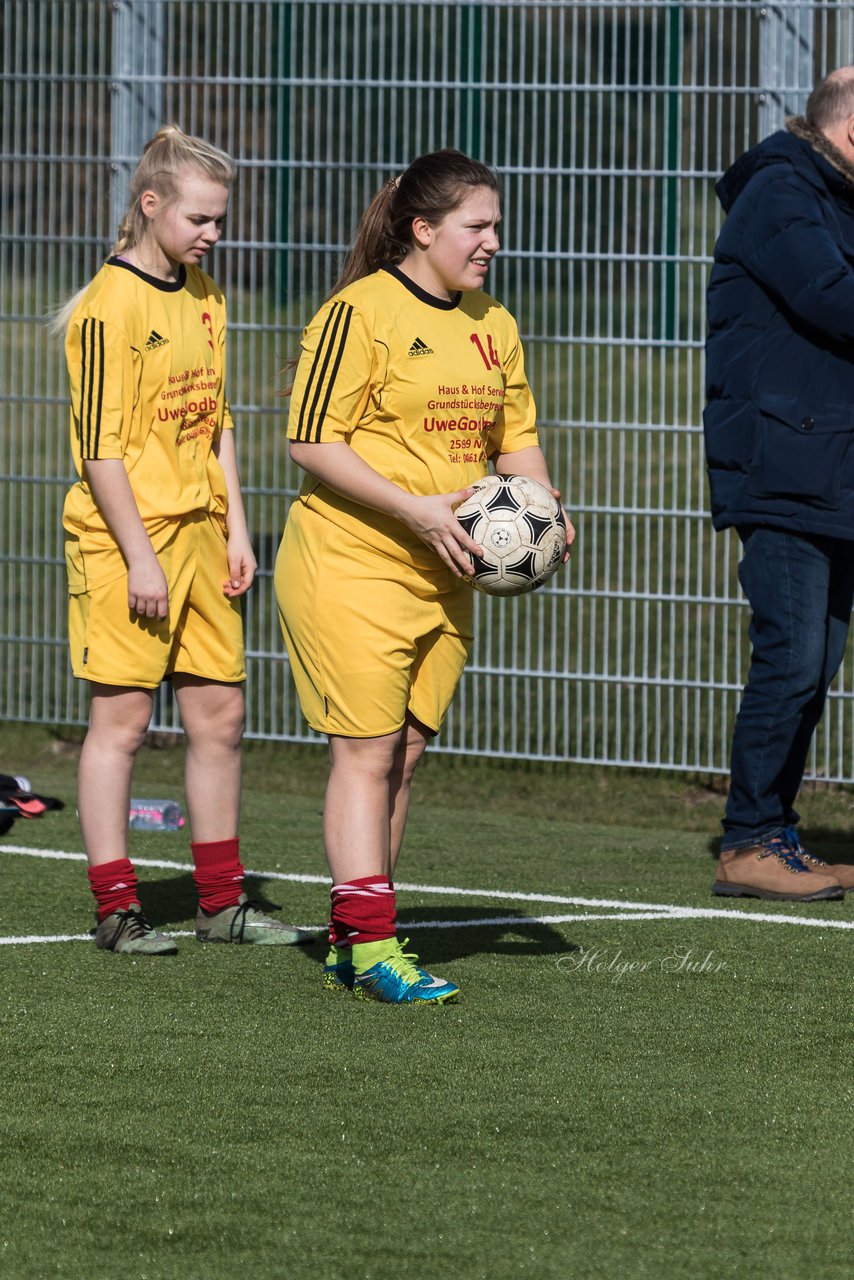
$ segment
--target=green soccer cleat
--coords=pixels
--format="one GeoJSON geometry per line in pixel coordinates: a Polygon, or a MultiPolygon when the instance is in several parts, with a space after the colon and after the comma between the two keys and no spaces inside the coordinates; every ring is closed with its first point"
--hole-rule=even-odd
{"type": "Polygon", "coordinates": [[[395,1004],[427,1004],[440,1005],[456,1001],[459,996],[459,988],[456,984],[434,976],[416,965],[417,956],[403,951],[408,939],[401,944],[395,938],[376,943],[355,944],[353,960],[357,960],[353,990],[354,995],[360,999],[395,1004]],[[377,960],[367,967],[375,955],[377,960]]]}
{"type": "Polygon", "coordinates": [[[199,942],[252,945],[300,945],[312,942],[315,936],[312,932],[272,918],[261,911],[258,904],[248,899],[245,894],[241,894],[238,903],[212,915],[207,914],[200,907],[196,917],[195,930],[199,942]]]}
{"type": "Polygon", "coordinates": [[[332,946],[327,956],[321,979],[324,990],[336,994],[350,994],[353,990],[355,974],[350,947],[340,949],[336,946],[332,946]]]}
{"type": "Polygon", "coordinates": [[[99,923],[94,931],[95,947],[117,953],[137,955],[175,955],[179,949],[172,939],[154,930],[145,916],[139,903],[131,903],[128,908],[115,911],[99,923]]]}

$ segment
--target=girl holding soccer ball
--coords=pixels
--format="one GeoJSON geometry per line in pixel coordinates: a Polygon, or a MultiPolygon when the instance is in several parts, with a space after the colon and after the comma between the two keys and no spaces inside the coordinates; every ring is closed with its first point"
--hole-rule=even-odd
{"type": "MultiPolygon", "coordinates": [[[[338,282],[305,331],[292,389],[288,431],[291,457],[306,473],[299,497],[290,510],[276,564],[275,582],[282,627],[303,712],[311,727],[329,736],[331,768],[324,808],[324,841],[332,879],[330,949],[322,978],[327,989],[390,1003],[444,1003],[458,997],[458,985],[425,971],[397,938],[393,873],[404,835],[413,772],[445,716],[472,643],[471,555],[481,553],[454,514],[491,463],[499,474],[525,474],[553,488],[536,433],[534,407],[515,321],[482,287],[499,246],[500,194],[495,171],[454,150],[421,156],[377,194],[364,214],[338,282]]],[[[567,520],[567,545],[575,535],[567,520]]]]}

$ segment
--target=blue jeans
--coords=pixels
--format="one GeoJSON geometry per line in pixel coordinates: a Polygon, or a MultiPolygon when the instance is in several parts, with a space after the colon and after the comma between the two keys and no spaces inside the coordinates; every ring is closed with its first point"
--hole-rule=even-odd
{"type": "Polygon", "coordinates": [[[749,632],[752,649],[750,671],[735,724],[731,754],[731,783],[725,811],[722,849],[744,847],[772,837],[799,820],[793,806],[802,780],[813,735],[822,713],[828,689],[844,657],[854,592],[854,542],[760,527],[738,529],[744,548],[738,576],[753,612],[749,632]]]}

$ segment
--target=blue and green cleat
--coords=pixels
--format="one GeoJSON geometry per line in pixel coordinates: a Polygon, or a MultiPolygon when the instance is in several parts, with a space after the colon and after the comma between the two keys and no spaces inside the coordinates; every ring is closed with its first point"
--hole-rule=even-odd
{"type": "Polygon", "coordinates": [[[321,979],[324,990],[334,993],[352,993],[354,985],[355,973],[350,947],[340,949],[333,945],[327,956],[321,979]]]}
{"type": "Polygon", "coordinates": [[[355,966],[353,993],[359,999],[394,1004],[408,1003],[441,1005],[456,1001],[459,995],[459,988],[456,984],[434,976],[414,963],[418,956],[403,951],[408,939],[401,944],[394,938],[374,943],[356,944],[353,949],[355,966]]]}

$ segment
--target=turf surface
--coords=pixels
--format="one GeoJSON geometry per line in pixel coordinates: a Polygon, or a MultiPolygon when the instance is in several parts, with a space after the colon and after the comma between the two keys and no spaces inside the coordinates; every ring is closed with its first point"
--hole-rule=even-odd
{"type": "MultiPolygon", "coordinates": [[[[602,771],[496,767],[431,757],[418,785],[399,879],[450,891],[400,893],[403,928],[430,967],[461,982],[463,1001],[443,1009],[385,1008],[322,993],[318,979],[324,950],[203,947],[184,937],[178,957],[139,961],[105,955],[82,941],[0,946],[3,1065],[0,1081],[0,1273],[8,1277],[152,1278],[229,1276],[496,1280],[523,1275],[569,1280],[647,1277],[849,1277],[851,1256],[848,1190],[852,1101],[851,930],[745,919],[754,914],[854,923],[854,901],[803,906],[717,901],[709,895],[720,787],[694,780],[602,771]],[[453,887],[723,909],[724,917],[628,919],[614,909],[453,894],[453,887]],[[541,914],[587,916],[559,923],[530,921],[541,914]]],[[[323,753],[259,745],[248,748],[242,855],[253,870],[322,876],[320,841],[323,753]]],[[[1,852],[0,936],[85,934],[93,923],[82,863],[1,852]]],[[[67,810],[15,826],[0,844],[80,851],[72,797],[76,744],[37,730],[0,726],[0,771],[28,772],[36,789],[65,798],[67,810]]],[[[816,789],[804,798],[805,830],[811,848],[836,860],[850,860],[851,802],[844,789],[816,789]]],[[[158,926],[190,930],[195,905],[189,871],[140,867],[144,905],[158,926]]],[[[251,887],[299,923],[321,925],[326,913],[325,885],[263,878],[251,887]]],[[[140,759],[136,792],[180,796],[181,747],[167,746],[140,759]]],[[[185,836],[133,833],[138,857],[188,862],[185,836]]]]}

